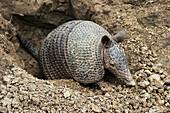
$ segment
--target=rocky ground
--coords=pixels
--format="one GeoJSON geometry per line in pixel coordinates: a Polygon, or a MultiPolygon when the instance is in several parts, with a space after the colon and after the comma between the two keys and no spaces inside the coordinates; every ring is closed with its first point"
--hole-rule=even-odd
{"type": "MultiPolygon", "coordinates": [[[[133,113],[140,112],[157,113],[166,112],[170,113],[170,67],[169,63],[170,57],[170,42],[169,27],[170,23],[169,8],[170,7],[169,0],[91,0],[21,0],[1,0],[0,3],[0,112],[29,112],[79,112],[100,112],[133,113]],[[114,77],[109,81],[105,76],[105,80],[115,86],[111,89],[103,90],[94,84],[87,85],[83,85],[71,79],[49,80],[43,80],[38,66],[38,62],[27,52],[19,42],[16,36],[18,34],[28,39],[38,48],[40,44],[50,31],[63,23],[75,19],[91,20],[102,26],[106,29],[113,35],[122,28],[126,28],[127,34],[125,41],[119,44],[124,48],[129,64],[130,69],[137,84],[135,87],[128,87],[114,77]]],[[[110,74],[107,72],[106,76],[110,74]]]]}

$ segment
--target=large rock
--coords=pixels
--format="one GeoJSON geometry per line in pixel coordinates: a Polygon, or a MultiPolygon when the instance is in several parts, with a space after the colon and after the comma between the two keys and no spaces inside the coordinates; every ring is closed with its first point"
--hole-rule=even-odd
{"type": "Polygon", "coordinates": [[[24,63],[19,57],[16,52],[17,48],[19,48],[19,43],[17,42],[15,43],[15,47],[13,43],[8,40],[12,40],[12,39],[16,38],[16,30],[10,22],[11,21],[9,21],[5,19],[0,15],[0,22],[1,20],[0,27],[0,50],[5,52],[10,55],[15,59],[19,66],[24,67],[24,63]]]}
{"type": "Polygon", "coordinates": [[[17,14],[22,16],[27,15],[36,15],[38,11],[42,6],[44,4],[48,4],[52,2],[51,0],[2,0],[0,1],[1,11],[3,11],[3,13],[6,13],[7,12],[11,14],[17,14]]]}

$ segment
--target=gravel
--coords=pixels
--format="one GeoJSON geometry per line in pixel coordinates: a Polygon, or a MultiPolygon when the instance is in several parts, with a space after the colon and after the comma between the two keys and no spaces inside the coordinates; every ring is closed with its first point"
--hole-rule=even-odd
{"type": "MultiPolygon", "coordinates": [[[[53,84],[53,82],[48,81],[35,78],[22,69],[14,65],[11,70],[5,71],[6,75],[2,77],[2,83],[0,86],[0,110],[4,112],[53,112],[51,113],[58,112],[115,112],[119,113],[124,112],[126,113],[131,112],[147,112],[151,113],[156,112],[166,112],[168,111],[170,95],[169,91],[170,87],[166,86],[167,88],[158,86],[151,83],[155,80],[158,82],[162,82],[158,74],[154,74],[149,77],[148,81],[140,81],[137,86],[133,87],[127,87],[124,85],[119,85],[111,92],[106,92],[103,94],[98,93],[102,90],[93,88],[90,90],[88,86],[84,87],[80,86],[83,88],[83,91],[79,91],[75,89],[65,85],[57,86],[53,84]],[[160,89],[163,89],[158,93],[156,91],[160,89]]],[[[54,81],[58,82],[59,80],[54,81]]]]}
{"type": "Polygon", "coordinates": [[[137,86],[133,87],[127,87],[124,85],[118,85],[113,92],[107,92],[103,94],[96,93],[101,89],[93,89],[94,91],[90,90],[89,87],[84,87],[82,92],[66,86],[56,86],[49,81],[37,79],[22,69],[14,65],[14,67],[7,71],[5,76],[2,77],[2,83],[4,83],[0,85],[0,110],[4,112],[53,112],[51,113],[58,112],[115,112],[119,113],[124,112],[126,113],[131,112],[147,112],[151,113],[160,112],[166,112],[168,111],[170,95],[169,91],[170,87],[166,86],[167,88],[158,86],[154,83],[152,87],[152,83],[155,79],[157,82],[162,82],[158,74],[154,74],[149,77],[151,82],[147,81],[143,81],[139,82],[137,86]],[[158,89],[162,89],[162,91],[158,93],[157,92],[158,89]]]}

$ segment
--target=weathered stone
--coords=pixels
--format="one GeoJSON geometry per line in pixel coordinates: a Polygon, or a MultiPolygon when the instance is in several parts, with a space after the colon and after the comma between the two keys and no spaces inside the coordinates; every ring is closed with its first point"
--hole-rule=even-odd
{"type": "Polygon", "coordinates": [[[145,70],[145,73],[149,75],[152,75],[152,72],[148,71],[150,70],[145,70]]]}
{"type": "Polygon", "coordinates": [[[164,81],[166,85],[170,85],[170,75],[168,75],[164,80],[164,81]]]}
{"type": "Polygon", "coordinates": [[[66,98],[70,97],[71,94],[69,90],[68,90],[64,92],[64,97],[66,98]]]}
{"type": "Polygon", "coordinates": [[[13,100],[7,97],[4,97],[2,101],[3,102],[2,105],[4,107],[10,106],[12,101],[13,100]]]}
{"type": "Polygon", "coordinates": [[[101,112],[101,110],[97,105],[93,104],[91,106],[93,111],[96,112],[101,112]]]}
{"type": "Polygon", "coordinates": [[[3,80],[6,84],[10,84],[11,80],[11,76],[10,75],[8,76],[3,76],[3,80]]]}
{"type": "Polygon", "coordinates": [[[151,82],[154,80],[158,81],[159,83],[160,79],[160,75],[156,74],[154,74],[150,76],[149,79],[151,82]]]}
{"type": "Polygon", "coordinates": [[[138,83],[140,86],[145,88],[146,87],[150,84],[148,81],[142,81],[138,83]]]}

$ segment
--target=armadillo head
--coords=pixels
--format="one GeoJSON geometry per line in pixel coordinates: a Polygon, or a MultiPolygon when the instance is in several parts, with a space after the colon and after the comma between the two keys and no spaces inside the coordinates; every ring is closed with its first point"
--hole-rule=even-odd
{"type": "Polygon", "coordinates": [[[106,68],[111,72],[118,78],[125,82],[127,85],[134,86],[135,84],[134,80],[133,79],[129,70],[127,60],[123,50],[117,43],[116,45],[116,41],[114,44],[112,43],[113,46],[111,47],[106,49],[106,53],[104,53],[108,55],[105,55],[104,59],[106,64],[107,64],[106,68]]]}
{"type": "MultiPolygon", "coordinates": [[[[122,32],[125,32],[124,28],[123,30],[118,33],[117,34],[113,36],[113,40],[112,40],[105,38],[106,39],[102,41],[104,42],[108,42],[104,44],[105,48],[103,50],[103,55],[104,53],[103,57],[106,70],[107,69],[112,73],[118,78],[122,80],[122,81],[126,83],[126,85],[131,86],[135,86],[135,81],[133,79],[129,70],[127,60],[123,49],[122,48],[117,42],[122,41],[122,39],[119,39],[116,38],[116,36],[119,36],[119,38],[120,38],[120,34],[122,32]]],[[[123,37],[126,34],[124,33],[123,37]]]]}

